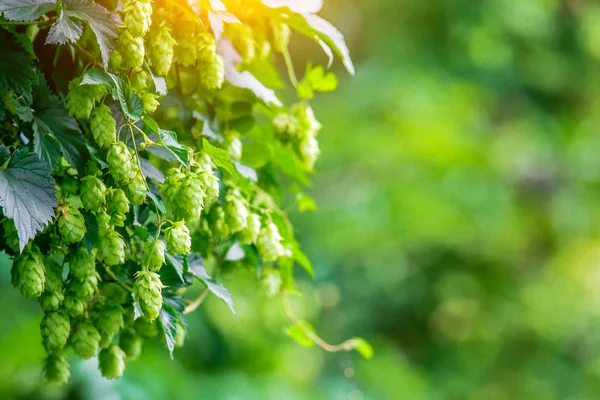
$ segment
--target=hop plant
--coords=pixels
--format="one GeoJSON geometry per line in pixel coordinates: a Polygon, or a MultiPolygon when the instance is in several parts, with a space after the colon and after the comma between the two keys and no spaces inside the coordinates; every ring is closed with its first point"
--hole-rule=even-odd
{"type": "Polygon", "coordinates": [[[226,238],[229,236],[230,232],[229,228],[227,224],[225,212],[223,208],[219,204],[211,209],[210,215],[211,227],[212,232],[216,239],[221,240],[226,238]]]}
{"type": "Polygon", "coordinates": [[[86,210],[94,212],[99,212],[105,202],[106,187],[103,181],[95,176],[87,176],[82,179],[80,187],[81,199],[83,205],[86,210]]]}
{"type": "Polygon", "coordinates": [[[39,302],[44,312],[55,311],[59,309],[64,299],[63,290],[62,269],[58,264],[51,260],[45,260],[46,271],[45,278],[44,291],[39,298],[39,302]]]}
{"type": "Polygon", "coordinates": [[[143,265],[148,268],[152,271],[157,271],[161,268],[165,261],[165,243],[157,239],[145,243],[143,250],[143,265]]]}
{"type": "Polygon", "coordinates": [[[149,72],[144,70],[140,70],[131,77],[130,84],[133,89],[137,91],[142,91],[148,88],[152,83],[152,78],[149,72]]]}
{"type": "Polygon", "coordinates": [[[137,69],[142,67],[144,60],[145,50],[143,37],[134,35],[128,30],[126,29],[121,31],[119,36],[120,42],[120,52],[123,58],[123,64],[130,68],[137,69]]]}
{"type": "Polygon", "coordinates": [[[44,347],[50,351],[63,349],[62,348],[66,345],[70,331],[70,319],[64,311],[58,310],[60,311],[47,312],[44,316],[41,322],[40,326],[44,347]]]}
{"type": "Polygon", "coordinates": [[[285,255],[285,249],[282,243],[282,238],[277,227],[273,222],[270,221],[263,226],[259,233],[256,243],[260,256],[265,262],[275,261],[279,258],[285,255]]]}
{"type": "Polygon", "coordinates": [[[236,233],[246,228],[249,215],[248,205],[246,200],[237,189],[234,189],[229,191],[225,198],[225,208],[224,210],[226,218],[226,223],[231,233],[236,233]]]}
{"type": "Polygon", "coordinates": [[[136,335],[129,331],[121,333],[119,340],[119,345],[126,355],[128,359],[135,360],[140,356],[142,349],[143,341],[142,337],[136,335]]]}
{"type": "Polygon", "coordinates": [[[175,40],[171,34],[170,29],[166,26],[160,26],[151,29],[147,49],[147,57],[155,73],[160,76],[166,76],[170,70],[173,60],[174,54],[175,40]]]}
{"type": "Polygon", "coordinates": [[[98,363],[102,376],[109,379],[113,379],[121,377],[125,369],[125,353],[117,344],[113,344],[101,350],[98,356],[98,363]]]}
{"type": "Polygon", "coordinates": [[[103,104],[101,104],[92,111],[90,122],[90,126],[92,133],[94,139],[100,148],[106,148],[110,145],[116,142],[116,122],[109,107],[103,104]]]}
{"type": "Polygon", "coordinates": [[[242,156],[243,145],[238,133],[230,131],[226,137],[225,145],[228,152],[233,159],[237,160],[241,160],[242,156]]]}
{"type": "Polygon", "coordinates": [[[148,271],[139,271],[136,276],[136,279],[134,283],[134,299],[139,302],[143,315],[150,321],[154,321],[158,316],[162,307],[162,288],[164,287],[161,282],[159,275],[154,272],[148,271]]]}
{"type": "Polygon", "coordinates": [[[141,95],[141,99],[144,107],[144,110],[148,113],[154,113],[160,104],[158,100],[159,96],[152,93],[145,93],[141,95]]]}
{"type": "Polygon", "coordinates": [[[152,5],[150,0],[127,0],[123,2],[123,11],[125,14],[124,23],[125,28],[134,36],[143,37],[148,31],[151,25],[152,5]]]}
{"type": "Polygon", "coordinates": [[[256,243],[261,228],[261,224],[260,217],[254,213],[250,213],[248,216],[245,228],[242,229],[238,234],[238,238],[241,244],[251,244],[256,243]]]}
{"type": "Polygon", "coordinates": [[[222,86],[225,78],[225,74],[224,63],[223,58],[219,55],[215,54],[213,58],[210,61],[206,61],[201,64],[199,68],[200,79],[202,83],[207,89],[212,90],[220,89],[222,86]]]}
{"type": "Polygon", "coordinates": [[[68,87],[69,90],[66,97],[66,108],[69,114],[81,119],[88,119],[94,106],[94,99],[89,97],[87,92],[87,88],[81,85],[82,77],[78,77],[70,81],[68,87]]]}
{"type": "Polygon", "coordinates": [[[130,183],[135,176],[135,171],[131,154],[127,146],[122,142],[117,142],[108,147],[107,158],[107,162],[109,165],[109,171],[117,183],[122,184],[130,183]]]}
{"type": "Polygon", "coordinates": [[[278,270],[271,268],[265,268],[261,274],[260,285],[260,289],[262,294],[266,297],[271,298],[279,294],[282,282],[281,274],[278,270]]]}
{"type": "Polygon", "coordinates": [[[98,291],[98,276],[96,272],[92,274],[84,277],[82,279],[72,278],[67,282],[67,291],[74,293],[76,297],[82,300],[88,301],[92,299],[98,291]]]}
{"type": "Polygon", "coordinates": [[[64,298],[64,308],[70,317],[76,318],[84,314],[86,305],[84,301],[78,297],[75,293],[69,291],[64,298]]]}
{"type": "Polygon", "coordinates": [[[126,194],[122,189],[117,189],[113,188],[108,192],[107,201],[107,206],[111,213],[110,224],[117,226],[124,226],[124,222],[126,218],[126,214],[129,212],[130,206],[129,200],[126,194]]]}
{"type": "Polygon", "coordinates": [[[60,184],[60,188],[63,193],[68,194],[76,194],[79,190],[79,183],[76,178],[68,177],[68,176],[63,178],[60,184]]]}
{"type": "Polygon", "coordinates": [[[25,251],[20,255],[16,257],[11,270],[11,281],[13,285],[20,290],[23,296],[27,298],[38,297],[44,292],[44,288],[46,277],[46,272],[42,257],[37,249],[25,251]]]}
{"type": "Polygon", "coordinates": [[[77,355],[83,359],[88,359],[94,357],[98,352],[101,336],[96,327],[91,323],[87,321],[83,321],[77,325],[70,338],[70,344],[77,355]]]}
{"type": "Polygon", "coordinates": [[[190,253],[191,249],[191,238],[189,229],[182,220],[174,223],[171,227],[165,230],[165,238],[167,242],[167,248],[170,253],[175,254],[186,254],[190,253]]]}
{"type": "Polygon", "coordinates": [[[110,230],[104,234],[100,240],[98,251],[98,258],[108,265],[116,265],[124,263],[125,259],[125,243],[122,237],[114,230],[110,230]]]}
{"type": "Polygon", "coordinates": [[[60,212],[57,224],[59,232],[63,241],[67,244],[70,244],[80,242],[86,234],[86,227],[83,215],[75,208],[71,206],[65,206],[60,212]]]}
{"type": "Polygon", "coordinates": [[[44,374],[47,381],[51,383],[64,384],[68,382],[70,375],[70,368],[63,351],[59,350],[48,354],[44,362],[44,374]]]}
{"type": "Polygon", "coordinates": [[[104,348],[109,346],[113,338],[124,326],[123,309],[121,306],[116,305],[114,306],[105,306],[98,310],[94,315],[94,324],[101,336],[99,344],[100,347],[104,348]]]}
{"type": "Polygon", "coordinates": [[[203,185],[206,196],[205,199],[205,203],[209,204],[215,200],[219,197],[220,190],[219,185],[219,180],[212,171],[204,170],[198,174],[198,176],[203,185]]]}

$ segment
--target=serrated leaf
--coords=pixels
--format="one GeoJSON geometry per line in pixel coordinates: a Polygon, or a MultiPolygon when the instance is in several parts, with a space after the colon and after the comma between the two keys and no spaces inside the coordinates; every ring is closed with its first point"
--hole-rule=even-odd
{"type": "Polygon", "coordinates": [[[216,165],[235,177],[237,176],[237,172],[229,154],[226,150],[214,146],[207,140],[203,138],[203,144],[202,151],[209,155],[211,159],[216,165]]]}
{"type": "Polygon", "coordinates": [[[0,12],[4,18],[13,21],[32,21],[36,20],[46,13],[56,8],[56,0],[3,0],[0,4],[0,12]]]}
{"type": "Polygon", "coordinates": [[[371,345],[365,340],[361,338],[353,338],[346,342],[347,346],[347,350],[353,349],[360,353],[367,360],[372,358],[374,354],[374,351],[371,345]]]}
{"type": "Polygon", "coordinates": [[[188,271],[191,273],[205,284],[209,291],[225,302],[234,315],[236,315],[232,298],[228,289],[208,275],[204,267],[202,258],[197,255],[193,254],[187,257],[188,263],[188,271]]]}
{"type": "Polygon", "coordinates": [[[173,351],[175,347],[178,327],[178,324],[182,324],[182,314],[170,304],[165,301],[159,315],[159,324],[168,349],[172,359],[173,357],[173,351]]]}
{"type": "Polygon", "coordinates": [[[161,129],[159,128],[157,132],[159,137],[159,143],[173,154],[178,161],[187,168],[189,169],[189,154],[187,146],[180,144],[177,140],[177,136],[175,132],[161,129]]]}
{"type": "Polygon", "coordinates": [[[145,192],[146,196],[148,197],[152,200],[158,211],[162,214],[166,213],[166,209],[163,202],[154,194],[154,193],[146,191],[148,192],[145,192]]]}
{"type": "Polygon", "coordinates": [[[330,23],[324,19],[316,15],[309,13],[293,13],[289,15],[288,22],[291,27],[301,33],[318,43],[323,47],[324,44],[331,48],[340,58],[342,62],[350,74],[354,76],[355,70],[349,52],[348,48],[341,33],[330,23]]]}
{"type": "MultiPolygon", "coordinates": [[[[51,175],[51,171],[47,164],[35,153],[29,151],[25,148],[21,148],[13,153],[5,169],[0,171],[0,205],[5,216],[12,219],[18,232],[20,247],[21,252],[28,241],[44,228],[45,224],[51,221],[54,216],[54,209],[57,205],[55,182],[51,175]]],[[[1,149],[5,149],[2,144],[1,149]]]]}
{"type": "Polygon", "coordinates": [[[37,125],[34,125],[34,136],[33,140],[34,146],[34,150],[41,158],[45,160],[47,164],[53,168],[53,166],[57,165],[60,160],[61,150],[59,142],[49,133],[41,134],[37,128],[37,125]]]}
{"type": "Polygon", "coordinates": [[[104,68],[107,68],[111,50],[114,48],[114,40],[117,36],[116,26],[120,25],[120,19],[117,13],[113,13],[96,3],[91,1],[81,0],[63,0],[64,16],[78,18],[88,22],[96,37],[100,50],[104,68]]]}
{"type": "Polygon", "coordinates": [[[161,280],[163,283],[173,289],[176,289],[185,286],[189,283],[190,279],[186,279],[185,268],[185,256],[171,254],[167,251],[165,254],[165,263],[160,270],[161,280]]]}
{"type": "Polygon", "coordinates": [[[225,72],[225,79],[234,86],[250,90],[255,96],[263,101],[268,105],[282,106],[282,103],[276,96],[274,91],[266,87],[248,71],[238,71],[233,62],[226,62],[224,66],[225,72]]]}
{"type": "Polygon", "coordinates": [[[154,84],[156,92],[161,95],[166,95],[167,93],[167,88],[166,79],[163,77],[152,74],[152,77],[154,84]]]}
{"type": "Polygon", "coordinates": [[[306,99],[313,99],[315,91],[324,92],[330,92],[336,89],[337,85],[337,78],[335,74],[331,72],[326,72],[323,66],[319,66],[313,67],[309,64],[307,67],[305,75],[301,82],[296,87],[299,97],[306,99]]]}
{"type": "Polygon", "coordinates": [[[306,321],[301,320],[296,323],[288,327],[285,332],[287,336],[288,336],[299,344],[306,347],[310,347],[315,344],[313,340],[310,336],[309,337],[310,333],[315,334],[314,328],[306,321]]]}
{"type": "Polygon", "coordinates": [[[149,161],[146,159],[141,157],[139,158],[142,171],[145,177],[158,182],[162,184],[165,180],[164,174],[149,161]]]}
{"type": "Polygon", "coordinates": [[[19,95],[31,93],[32,88],[32,83],[35,77],[33,65],[33,57],[25,48],[15,35],[0,27],[0,47],[2,51],[0,58],[0,89],[4,89],[8,91],[13,91],[19,95]]]}
{"type": "Polygon", "coordinates": [[[112,99],[119,101],[123,114],[132,120],[138,120],[144,111],[143,107],[143,103],[139,97],[122,78],[109,72],[98,69],[90,69],[85,73],[81,84],[100,85],[105,85],[111,92],[112,99]]]}
{"type": "Polygon", "coordinates": [[[58,19],[51,27],[46,38],[45,44],[56,44],[63,45],[67,43],[75,43],[80,38],[83,31],[83,27],[80,21],[65,17],[64,10],[58,19]]]}

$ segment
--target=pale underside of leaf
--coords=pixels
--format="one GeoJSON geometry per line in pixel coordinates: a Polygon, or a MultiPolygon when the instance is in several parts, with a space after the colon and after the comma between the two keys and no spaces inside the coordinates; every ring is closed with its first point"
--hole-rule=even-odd
{"type": "Polygon", "coordinates": [[[75,43],[80,37],[83,31],[83,27],[80,21],[65,17],[64,12],[63,12],[55,23],[51,26],[45,44],[54,44],[63,45],[67,43],[75,43]]]}
{"type": "Polygon", "coordinates": [[[4,18],[13,21],[32,21],[36,20],[46,13],[56,8],[56,0],[2,0],[0,3],[0,12],[4,18]]]}

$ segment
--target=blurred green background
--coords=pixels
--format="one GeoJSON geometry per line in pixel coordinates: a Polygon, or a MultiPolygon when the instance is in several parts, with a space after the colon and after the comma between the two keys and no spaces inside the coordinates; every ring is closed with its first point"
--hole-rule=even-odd
{"type": "MultiPolygon", "coordinates": [[[[2,398],[147,399],[436,399],[502,400],[507,399],[600,399],[600,83],[600,5],[594,1],[571,0],[328,0],[322,13],[344,32],[358,68],[353,79],[340,70],[340,89],[312,103],[324,127],[319,138],[323,154],[310,192],[320,206],[314,213],[293,214],[299,238],[316,269],[315,281],[297,271],[304,296],[293,301],[299,315],[313,323],[324,339],[336,343],[354,335],[367,338],[375,347],[375,358],[366,362],[356,354],[329,354],[317,348],[302,348],[283,334],[286,323],[279,301],[259,297],[252,274],[240,270],[225,278],[239,311],[237,321],[220,301],[211,297],[189,319],[189,334],[185,348],[176,350],[174,362],[160,343],[147,343],[142,358],[129,364],[122,381],[102,380],[94,361],[73,364],[71,387],[43,387],[40,370],[43,356],[39,333],[40,308],[10,287],[8,261],[2,257],[0,301],[0,392],[2,398]]],[[[293,38],[292,45],[298,67],[308,60],[324,61],[316,45],[293,38]]]]}

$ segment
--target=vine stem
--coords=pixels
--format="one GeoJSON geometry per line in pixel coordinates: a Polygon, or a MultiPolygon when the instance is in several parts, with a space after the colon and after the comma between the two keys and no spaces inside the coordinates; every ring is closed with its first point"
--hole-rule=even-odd
{"type": "Polygon", "coordinates": [[[133,288],[125,283],[120,281],[119,279],[109,267],[105,265],[105,269],[108,275],[113,279],[114,279],[117,284],[123,288],[129,291],[133,291],[133,288]]]}
{"type": "Polygon", "coordinates": [[[301,322],[294,313],[289,302],[288,294],[284,291],[282,294],[282,302],[284,311],[289,320],[301,329],[305,335],[325,351],[330,352],[349,351],[354,348],[353,339],[347,340],[337,345],[333,345],[328,343],[309,329],[299,322],[301,322]]]}
{"type": "Polygon", "coordinates": [[[293,64],[288,48],[286,47],[282,53],[286,66],[288,73],[289,78],[291,82],[295,89],[298,85],[298,81],[295,73],[293,64]]]}
{"type": "Polygon", "coordinates": [[[183,314],[188,314],[194,311],[200,306],[207,296],[208,296],[209,292],[208,288],[205,288],[203,292],[199,295],[199,297],[187,304],[183,312],[183,314]]]}

